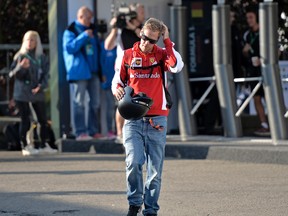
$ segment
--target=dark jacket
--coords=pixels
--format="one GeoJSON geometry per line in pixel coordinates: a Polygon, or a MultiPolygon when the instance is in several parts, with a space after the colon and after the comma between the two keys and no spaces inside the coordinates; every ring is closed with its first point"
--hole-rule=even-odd
{"type": "Polygon", "coordinates": [[[11,70],[14,70],[14,79],[15,77],[13,96],[14,100],[19,101],[28,102],[45,101],[45,94],[44,90],[48,87],[49,69],[49,65],[48,58],[44,55],[37,59],[35,59],[35,55],[29,52],[28,55],[22,55],[17,58],[11,65],[11,70]],[[25,57],[30,60],[30,67],[27,69],[21,68],[17,63],[19,59],[23,59],[25,57]],[[38,86],[40,84],[41,86],[40,91],[36,94],[32,94],[32,89],[38,86]]]}

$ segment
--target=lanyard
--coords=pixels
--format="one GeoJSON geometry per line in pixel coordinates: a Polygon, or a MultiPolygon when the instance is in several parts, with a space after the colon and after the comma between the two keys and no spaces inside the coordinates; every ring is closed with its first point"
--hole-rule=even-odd
{"type": "Polygon", "coordinates": [[[41,58],[40,58],[37,60],[33,58],[27,53],[23,55],[26,57],[31,61],[32,61],[32,63],[40,67],[41,65],[41,58]]]}
{"type": "Polygon", "coordinates": [[[254,34],[251,32],[251,36],[250,45],[252,45],[255,41],[259,34],[258,32],[254,34]],[[254,35],[254,36],[253,37],[253,35],[254,35]]]}

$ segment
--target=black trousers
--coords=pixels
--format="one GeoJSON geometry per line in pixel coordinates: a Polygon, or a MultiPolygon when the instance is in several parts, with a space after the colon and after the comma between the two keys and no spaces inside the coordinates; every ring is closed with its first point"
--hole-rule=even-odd
{"type": "MultiPolygon", "coordinates": [[[[21,145],[23,149],[27,144],[26,135],[29,129],[30,129],[31,121],[31,112],[29,104],[29,102],[17,101],[16,100],[16,105],[18,106],[21,119],[21,121],[19,130],[21,145]]],[[[37,117],[37,121],[40,125],[40,140],[41,138],[40,146],[41,148],[45,147],[45,146],[47,127],[46,107],[44,101],[39,101],[37,102],[33,102],[32,105],[37,117]]]]}

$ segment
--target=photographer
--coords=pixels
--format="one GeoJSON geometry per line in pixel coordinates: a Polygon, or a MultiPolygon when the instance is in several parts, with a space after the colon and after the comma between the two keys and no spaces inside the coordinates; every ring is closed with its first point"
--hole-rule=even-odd
{"type": "MultiPolygon", "coordinates": [[[[110,50],[117,46],[117,54],[116,63],[119,62],[121,63],[124,51],[125,50],[133,47],[134,43],[140,41],[140,31],[145,20],[145,14],[144,5],[139,3],[129,4],[129,13],[125,16],[120,13],[119,15],[112,18],[110,24],[112,28],[111,31],[105,40],[105,49],[110,50]],[[136,13],[136,16],[133,16],[133,12],[136,13]],[[126,25],[122,23],[125,20],[126,25]]],[[[119,113],[117,108],[115,118],[116,122],[117,136],[117,141],[122,143],[122,131],[124,120],[119,113]]]]}
{"type": "Polygon", "coordinates": [[[112,28],[110,33],[107,37],[105,41],[105,49],[110,50],[114,48],[115,46],[120,45],[120,47],[122,51],[126,49],[131,48],[135,42],[140,41],[140,30],[144,21],[145,21],[145,16],[144,5],[143,5],[139,3],[129,5],[129,8],[130,12],[126,15],[122,13],[121,13],[117,16],[112,18],[110,24],[112,28]],[[131,19],[126,19],[126,18],[130,18],[131,19]],[[126,25],[123,22],[125,21],[126,25]]]}
{"type": "Polygon", "coordinates": [[[68,26],[63,35],[63,54],[67,75],[67,79],[73,88],[73,117],[75,128],[76,140],[81,141],[90,140],[93,138],[99,138],[103,136],[100,133],[98,112],[99,114],[100,107],[100,81],[99,77],[101,77],[100,62],[100,44],[97,30],[92,22],[93,14],[92,10],[85,6],[83,6],[78,9],[77,15],[77,19],[68,26]],[[86,92],[88,92],[89,98],[89,107],[86,106],[86,92]],[[88,109],[88,119],[86,123],[85,109],[88,109]]]}

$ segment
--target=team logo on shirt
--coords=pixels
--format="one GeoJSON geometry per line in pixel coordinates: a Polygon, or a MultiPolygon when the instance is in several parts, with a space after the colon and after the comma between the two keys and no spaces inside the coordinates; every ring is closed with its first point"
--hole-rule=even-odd
{"type": "Polygon", "coordinates": [[[155,61],[155,57],[151,57],[149,60],[151,64],[152,65],[153,65],[155,61]]]}
{"type": "Polygon", "coordinates": [[[136,57],[134,58],[133,58],[131,63],[131,67],[142,67],[142,58],[136,57]]]}

